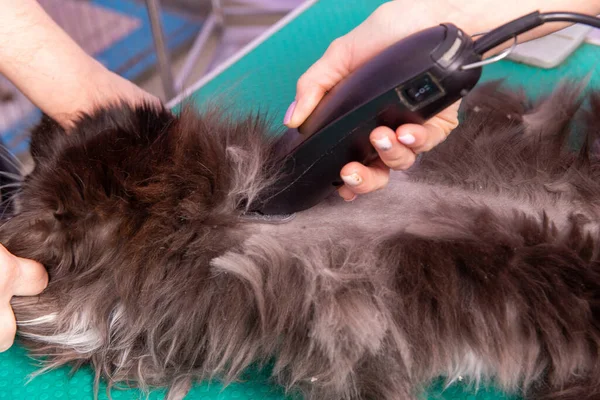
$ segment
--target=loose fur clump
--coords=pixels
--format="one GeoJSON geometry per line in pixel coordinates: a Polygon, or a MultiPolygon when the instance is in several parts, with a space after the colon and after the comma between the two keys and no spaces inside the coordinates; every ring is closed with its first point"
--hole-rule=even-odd
{"type": "Polygon", "coordinates": [[[69,136],[47,117],[33,133],[31,149],[36,165],[15,197],[16,213],[0,227],[0,240],[13,254],[37,260],[49,268],[49,286],[40,296],[13,298],[20,339],[35,356],[46,358],[46,367],[92,365],[97,380],[141,386],[169,386],[171,399],[182,398],[194,381],[217,379],[230,383],[251,365],[274,361],[273,379],[291,391],[298,390],[308,399],[346,400],[365,399],[414,399],[437,376],[478,383],[491,380],[508,392],[521,394],[526,399],[600,399],[600,266],[598,257],[600,93],[590,93],[584,106],[583,88],[565,84],[546,99],[532,103],[519,93],[494,83],[483,85],[464,100],[464,120],[445,142],[422,156],[411,170],[393,174],[389,187],[346,204],[335,195],[286,224],[272,225],[241,219],[246,206],[276,180],[275,141],[261,118],[234,119],[214,112],[200,113],[187,107],[178,115],[148,107],[111,107],[81,118],[69,136]],[[577,133],[582,141],[575,152],[570,147],[577,133]]]}

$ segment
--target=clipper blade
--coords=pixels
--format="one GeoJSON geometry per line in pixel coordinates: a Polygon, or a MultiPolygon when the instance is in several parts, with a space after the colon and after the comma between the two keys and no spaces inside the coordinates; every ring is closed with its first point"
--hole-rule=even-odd
{"type": "Polygon", "coordinates": [[[274,224],[284,224],[289,222],[294,219],[296,215],[295,213],[291,214],[272,215],[268,215],[262,214],[255,212],[249,212],[242,215],[241,218],[249,222],[263,223],[274,224]]]}

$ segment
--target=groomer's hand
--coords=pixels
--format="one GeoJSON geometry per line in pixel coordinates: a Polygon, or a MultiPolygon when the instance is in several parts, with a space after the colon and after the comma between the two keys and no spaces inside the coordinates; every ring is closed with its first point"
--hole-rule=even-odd
{"type": "Polygon", "coordinates": [[[0,352],[4,352],[12,346],[16,331],[16,325],[15,318],[10,303],[12,296],[28,296],[40,294],[46,287],[48,282],[48,276],[44,267],[40,264],[34,261],[17,257],[8,252],[4,246],[0,245],[0,352]]]}
{"type": "MultiPolygon", "coordinates": [[[[287,111],[284,124],[291,128],[299,127],[313,110],[327,91],[362,64],[389,46],[409,35],[418,31],[441,23],[445,17],[436,18],[433,9],[422,2],[392,1],[381,6],[363,23],[347,34],[333,41],[323,56],[302,75],[297,83],[297,93],[296,98],[287,111]]],[[[413,164],[417,154],[431,149],[444,140],[458,124],[457,118],[459,101],[450,107],[421,125],[411,124],[402,125],[395,131],[386,127],[378,127],[370,134],[370,140],[381,158],[369,166],[354,162],[347,164],[341,171],[341,176],[345,183],[339,190],[339,194],[346,200],[353,200],[357,194],[364,194],[384,187],[388,183],[390,169],[405,170],[413,164]]]]}
{"type": "Polygon", "coordinates": [[[37,0],[0,0],[0,73],[11,81],[29,100],[52,118],[65,127],[69,127],[81,112],[89,113],[100,107],[123,101],[132,104],[147,103],[159,105],[161,100],[109,70],[82,49],[46,12],[37,0]]]}

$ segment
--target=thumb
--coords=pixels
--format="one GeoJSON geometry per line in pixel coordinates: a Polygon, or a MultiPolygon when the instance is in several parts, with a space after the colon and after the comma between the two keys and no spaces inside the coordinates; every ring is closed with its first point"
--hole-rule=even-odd
{"type": "Polygon", "coordinates": [[[9,304],[4,303],[0,303],[0,352],[3,352],[10,348],[13,344],[16,332],[16,323],[15,316],[9,304]]]}
{"type": "Polygon", "coordinates": [[[19,270],[19,273],[17,278],[13,285],[13,295],[18,296],[31,296],[39,294],[47,287],[48,281],[48,275],[46,269],[39,263],[35,261],[18,257],[15,256],[19,270]]]}
{"type": "Polygon", "coordinates": [[[34,295],[38,294],[46,288],[48,281],[48,275],[46,269],[39,263],[35,261],[19,257],[12,254],[0,243],[0,266],[6,270],[4,278],[8,280],[4,282],[2,297],[15,295],[22,296],[34,295]]]}

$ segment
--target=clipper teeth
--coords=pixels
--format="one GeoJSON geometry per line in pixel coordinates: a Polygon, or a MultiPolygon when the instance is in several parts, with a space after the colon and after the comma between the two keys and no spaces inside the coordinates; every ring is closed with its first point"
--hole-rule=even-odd
{"type": "Polygon", "coordinates": [[[296,214],[269,215],[265,215],[254,212],[250,212],[242,215],[241,218],[248,221],[255,222],[260,222],[272,224],[282,224],[287,223],[295,218],[296,214]]]}

